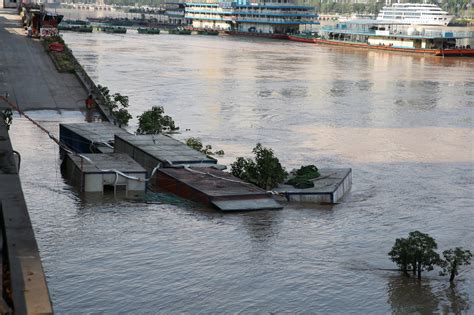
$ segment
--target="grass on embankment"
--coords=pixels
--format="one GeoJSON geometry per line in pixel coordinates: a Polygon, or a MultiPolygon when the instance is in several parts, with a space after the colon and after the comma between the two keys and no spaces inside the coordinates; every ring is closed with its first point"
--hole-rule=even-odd
{"type": "Polygon", "coordinates": [[[59,72],[63,72],[74,73],[75,71],[75,67],[74,58],[67,48],[67,47],[63,40],[60,36],[54,36],[52,37],[48,37],[43,39],[43,44],[45,49],[48,53],[56,67],[59,72]],[[53,51],[49,48],[51,43],[59,43],[65,46],[62,52],[53,51]]]}

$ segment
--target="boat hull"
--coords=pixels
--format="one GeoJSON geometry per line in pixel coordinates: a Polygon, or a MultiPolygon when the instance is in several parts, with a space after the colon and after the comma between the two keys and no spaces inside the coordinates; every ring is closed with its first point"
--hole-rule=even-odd
{"type": "Polygon", "coordinates": [[[446,49],[442,50],[432,49],[421,49],[405,48],[389,46],[371,45],[364,43],[344,42],[332,40],[328,40],[319,38],[310,38],[290,35],[289,38],[290,40],[300,42],[331,45],[338,46],[371,49],[375,50],[390,51],[400,52],[407,53],[428,54],[438,56],[474,56],[474,49],[446,49]]]}
{"type": "Polygon", "coordinates": [[[289,39],[289,35],[285,34],[271,34],[267,33],[247,32],[229,31],[225,31],[224,33],[229,35],[240,36],[245,36],[262,38],[279,39],[287,40],[289,39]]]}

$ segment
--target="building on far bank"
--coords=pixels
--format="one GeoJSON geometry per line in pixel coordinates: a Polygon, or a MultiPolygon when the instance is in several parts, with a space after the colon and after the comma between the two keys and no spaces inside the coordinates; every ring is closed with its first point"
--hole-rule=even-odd
{"type": "Polygon", "coordinates": [[[195,2],[186,2],[186,12],[185,17],[192,20],[193,27],[199,29],[211,29],[225,31],[232,33],[252,34],[270,37],[277,37],[285,35],[288,33],[297,33],[300,29],[300,25],[308,25],[319,24],[316,20],[317,16],[315,12],[314,7],[301,5],[297,5],[297,0],[236,0],[232,1],[210,0],[195,0],[195,2]]]}

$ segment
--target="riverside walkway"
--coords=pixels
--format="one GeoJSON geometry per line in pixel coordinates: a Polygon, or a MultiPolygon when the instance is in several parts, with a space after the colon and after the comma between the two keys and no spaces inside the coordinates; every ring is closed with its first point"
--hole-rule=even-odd
{"type": "MultiPolygon", "coordinates": [[[[16,10],[8,9],[0,9],[0,95],[6,96],[23,110],[84,110],[84,102],[87,97],[87,91],[73,73],[58,73],[50,58],[44,50],[42,43],[37,39],[28,38],[25,34],[25,30],[21,27],[21,18],[16,14],[16,10]]],[[[4,108],[6,104],[0,104],[0,108],[4,108]]]]}
{"type": "MultiPolygon", "coordinates": [[[[53,309],[38,249],[21,186],[20,178],[11,142],[3,119],[0,114],[0,272],[2,276],[2,284],[0,288],[0,314],[52,314],[53,309]]],[[[0,111],[6,108],[10,108],[9,103],[24,111],[29,110],[85,110],[84,102],[87,96],[87,90],[75,74],[58,72],[39,40],[26,37],[25,32],[21,25],[21,19],[13,9],[0,9],[0,97],[0,111]]]]}

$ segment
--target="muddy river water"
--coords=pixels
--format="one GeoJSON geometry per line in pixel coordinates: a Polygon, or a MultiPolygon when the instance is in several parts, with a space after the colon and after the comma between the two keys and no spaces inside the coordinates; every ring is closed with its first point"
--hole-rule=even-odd
{"type": "MultiPolygon", "coordinates": [[[[453,287],[435,271],[425,274],[422,282],[401,277],[387,255],[395,239],[417,229],[436,237],[440,251],[458,245],[474,250],[474,166],[474,59],[449,59],[321,46],[281,41],[219,36],[142,35],[130,30],[126,35],[66,33],[64,38],[96,83],[108,86],[111,90],[130,97],[130,110],[134,117],[154,105],[163,106],[181,128],[179,139],[195,136],[227,153],[219,162],[228,164],[238,156],[248,155],[257,142],[272,148],[288,170],[306,163],[324,167],[353,167],[353,189],[340,204],[329,206],[288,204],[283,210],[242,213],[223,213],[168,196],[154,196],[147,202],[103,200],[84,200],[61,178],[57,149],[51,141],[22,118],[15,118],[12,135],[16,150],[22,152],[22,181],[40,249],[55,309],[59,313],[81,312],[130,313],[281,313],[362,314],[456,312],[473,312],[474,270],[466,267],[453,287]]],[[[80,113],[37,112],[31,114],[56,133],[59,122],[83,120],[80,113]]],[[[129,127],[133,132],[137,122],[135,117],[129,127]]]]}

